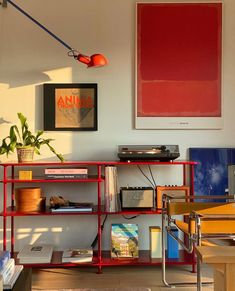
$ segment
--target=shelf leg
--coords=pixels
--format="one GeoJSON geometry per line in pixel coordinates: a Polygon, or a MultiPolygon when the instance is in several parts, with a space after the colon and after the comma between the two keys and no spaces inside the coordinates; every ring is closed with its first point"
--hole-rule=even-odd
{"type": "Polygon", "coordinates": [[[102,269],[102,265],[101,267],[99,264],[98,269],[96,273],[98,274],[102,274],[103,273],[102,269]]]}

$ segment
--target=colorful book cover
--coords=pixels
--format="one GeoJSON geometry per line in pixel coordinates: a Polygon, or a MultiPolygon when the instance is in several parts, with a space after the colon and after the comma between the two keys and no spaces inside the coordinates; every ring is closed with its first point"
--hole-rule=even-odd
{"type": "Polygon", "coordinates": [[[137,258],[138,256],[138,225],[136,224],[112,224],[111,227],[111,257],[114,258],[137,258]]]}

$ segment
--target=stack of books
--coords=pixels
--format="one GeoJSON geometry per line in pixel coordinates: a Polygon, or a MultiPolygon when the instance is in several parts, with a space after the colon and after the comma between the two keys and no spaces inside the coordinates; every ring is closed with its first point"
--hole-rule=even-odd
{"type": "Polygon", "coordinates": [[[84,179],[88,178],[88,168],[76,167],[78,168],[46,168],[45,171],[45,178],[48,179],[84,179]]]}
{"type": "Polygon", "coordinates": [[[8,251],[0,251],[0,276],[2,277],[3,283],[3,289],[12,289],[16,281],[20,274],[23,269],[23,266],[21,265],[15,265],[15,262],[13,258],[10,258],[10,252],[8,251]]]}
{"type": "Polygon", "coordinates": [[[62,258],[62,262],[65,263],[67,262],[80,263],[92,262],[93,254],[93,249],[89,248],[87,249],[67,249],[63,251],[62,258]]]}
{"type": "Polygon", "coordinates": [[[17,256],[18,259],[21,264],[33,264],[46,263],[50,263],[51,261],[52,256],[53,252],[53,245],[47,244],[36,244],[32,245],[28,244],[30,245],[25,245],[20,251],[17,256]]]}

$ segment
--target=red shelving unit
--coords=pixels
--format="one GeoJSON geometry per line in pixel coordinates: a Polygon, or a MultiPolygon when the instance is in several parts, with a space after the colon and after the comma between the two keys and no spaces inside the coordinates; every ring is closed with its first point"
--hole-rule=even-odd
{"type": "MultiPolygon", "coordinates": [[[[182,176],[183,184],[189,184],[191,193],[194,193],[194,166],[198,163],[190,161],[172,161],[168,162],[146,161],[131,162],[109,161],[82,161],[54,162],[36,162],[29,163],[20,163],[14,162],[4,163],[0,163],[2,170],[2,176],[0,180],[2,191],[2,210],[0,213],[3,223],[3,250],[7,250],[7,218],[11,219],[11,234],[10,241],[12,254],[16,257],[14,250],[15,240],[15,228],[14,221],[17,217],[24,216],[62,216],[93,215],[97,217],[98,249],[94,252],[93,263],[79,264],[80,266],[89,266],[98,267],[98,272],[102,272],[102,267],[107,266],[134,265],[161,265],[161,259],[151,259],[149,250],[139,250],[139,258],[135,259],[112,259],[109,251],[102,250],[102,218],[106,215],[126,215],[130,214],[139,215],[161,215],[161,210],[127,210],[109,213],[103,210],[101,203],[102,194],[102,185],[104,178],[102,174],[105,166],[129,167],[141,165],[164,166],[178,166],[182,167],[182,176]],[[29,185],[47,183],[97,183],[97,206],[93,212],[65,213],[52,213],[48,208],[44,212],[30,213],[17,212],[15,208],[14,192],[15,186],[23,183],[29,185]],[[33,176],[33,180],[19,180],[16,176],[17,170],[29,169],[33,171],[40,167],[43,168],[51,166],[58,167],[73,167],[90,166],[96,172],[94,176],[90,176],[86,179],[69,179],[51,180],[40,177],[33,176]],[[7,200],[9,190],[10,192],[11,201],[7,200]]],[[[64,267],[79,266],[77,264],[69,263],[61,263],[62,252],[54,252],[52,259],[50,264],[29,264],[26,266],[41,267],[64,267]]],[[[180,259],[175,259],[167,260],[167,264],[175,265],[184,264],[195,266],[194,257],[180,250],[180,259]]]]}

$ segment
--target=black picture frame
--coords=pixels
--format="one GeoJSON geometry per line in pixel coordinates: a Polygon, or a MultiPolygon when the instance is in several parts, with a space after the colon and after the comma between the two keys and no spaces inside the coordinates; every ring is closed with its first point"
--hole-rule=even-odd
{"type": "Polygon", "coordinates": [[[44,111],[44,131],[97,131],[98,127],[97,116],[97,95],[98,87],[96,83],[62,83],[56,84],[51,83],[47,83],[43,85],[43,99],[44,101],[43,105],[44,111]]]}

